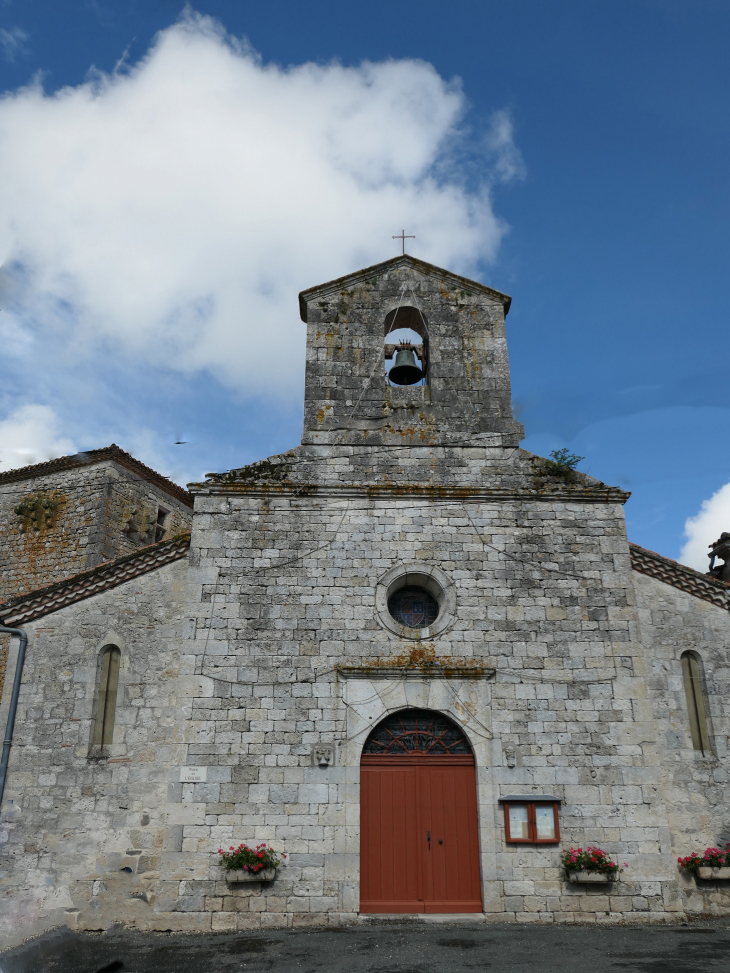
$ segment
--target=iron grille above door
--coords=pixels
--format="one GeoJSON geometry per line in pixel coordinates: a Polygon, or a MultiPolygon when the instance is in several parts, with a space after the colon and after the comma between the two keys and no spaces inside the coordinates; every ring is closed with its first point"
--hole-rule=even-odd
{"type": "Polygon", "coordinates": [[[376,726],[366,741],[362,755],[387,755],[391,756],[408,755],[438,756],[451,755],[472,755],[472,750],[462,731],[447,716],[427,710],[409,709],[392,714],[376,726]]]}

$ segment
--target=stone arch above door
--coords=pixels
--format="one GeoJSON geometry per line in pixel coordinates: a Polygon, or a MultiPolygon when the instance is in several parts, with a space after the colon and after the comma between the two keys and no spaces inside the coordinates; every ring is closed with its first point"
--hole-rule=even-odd
{"type": "Polygon", "coordinates": [[[346,738],[338,749],[338,759],[341,766],[359,767],[364,746],[373,728],[390,715],[406,709],[417,709],[437,711],[455,723],[465,735],[472,750],[477,767],[488,767],[501,760],[501,749],[494,750],[491,710],[491,685],[487,679],[403,678],[371,678],[343,678],[340,683],[340,691],[346,707],[346,738]]]}

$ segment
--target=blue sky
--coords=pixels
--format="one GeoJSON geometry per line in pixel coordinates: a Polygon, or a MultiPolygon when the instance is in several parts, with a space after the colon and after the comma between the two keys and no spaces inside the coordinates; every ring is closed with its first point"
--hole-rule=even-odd
{"type": "Polygon", "coordinates": [[[5,377],[0,392],[0,470],[64,450],[118,443],[182,482],[295,446],[301,434],[303,327],[298,320],[296,291],[397,253],[392,237],[403,225],[418,236],[411,251],[513,295],[508,330],[514,401],[526,429],[525,448],[544,454],[564,446],[585,457],[581,469],[634,492],[625,509],[630,539],[702,568],[702,550],[730,521],[728,431],[728,116],[730,8],[726,2],[651,0],[596,2],[374,0],[355,2],[201,0],[187,11],[177,2],[0,0],[0,272],[0,353],[5,377]]]}

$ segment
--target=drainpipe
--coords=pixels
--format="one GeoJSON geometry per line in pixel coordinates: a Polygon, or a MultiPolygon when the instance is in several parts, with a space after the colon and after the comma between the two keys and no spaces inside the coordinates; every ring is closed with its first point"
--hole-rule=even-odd
{"type": "Polygon", "coordinates": [[[0,623],[0,632],[18,636],[20,641],[10,704],[0,764],[0,809],[2,806],[2,802],[15,720],[28,637],[23,629],[7,627],[0,623]]]}

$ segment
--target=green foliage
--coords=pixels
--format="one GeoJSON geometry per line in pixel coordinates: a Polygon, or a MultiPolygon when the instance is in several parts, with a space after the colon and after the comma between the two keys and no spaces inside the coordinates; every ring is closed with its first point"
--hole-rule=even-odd
{"type": "Polygon", "coordinates": [[[551,459],[546,461],[546,466],[551,469],[556,466],[561,470],[569,469],[573,471],[576,467],[585,457],[572,454],[565,448],[564,449],[551,451],[551,459]]]}
{"type": "Polygon", "coordinates": [[[572,481],[574,478],[574,472],[576,467],[585,457],[572,454],[565,448],[559,450],[555,450],[550,453],[551,458],[544,461],[544,470],[549,475],[560,477],[567,481],[572,481]]]}

